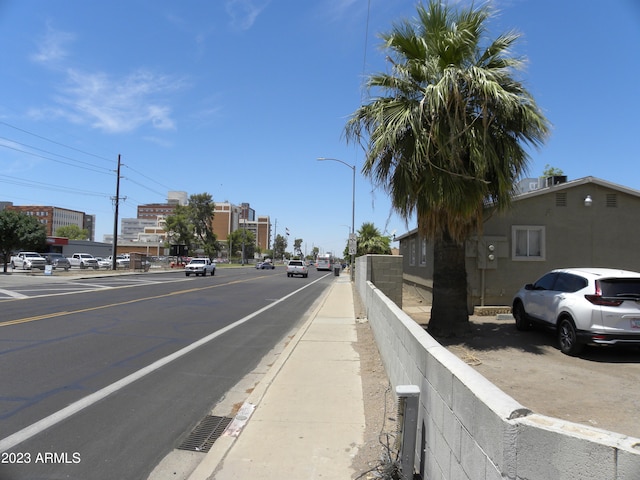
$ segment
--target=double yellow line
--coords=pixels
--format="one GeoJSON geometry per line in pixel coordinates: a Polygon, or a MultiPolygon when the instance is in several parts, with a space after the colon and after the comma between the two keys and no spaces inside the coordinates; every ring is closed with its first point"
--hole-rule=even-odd
{"type": "Polygon", "coordinates": [[[252,277],[252,278],[241,280],[237,280],[226,283],[194,288],[172,292],[165,294],[134,299],[126,301],[70,311],[66,311],[54,312],[42,315],[12,320],[4,322],[0,322],[0,327],[4,327],[14,325],[38,321],[58,317],[93,311],[137,303],[145,301],[152,300],[202,291],[219,287],[248,282],[262,277],[252,277]]]}

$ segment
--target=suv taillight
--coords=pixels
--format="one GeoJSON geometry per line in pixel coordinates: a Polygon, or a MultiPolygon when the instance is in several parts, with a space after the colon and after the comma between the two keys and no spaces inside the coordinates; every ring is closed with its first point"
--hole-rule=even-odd
{"type": "Polygon", "coordinates": [[[589,295],[585,295],[586,299],[593,304],[600,306],[609,306],[616,307],[621,305],[624,300],[608,298],[602,296],[602,290],[600,284],[597,279],[595,282],[595,294],[589,295]]]}

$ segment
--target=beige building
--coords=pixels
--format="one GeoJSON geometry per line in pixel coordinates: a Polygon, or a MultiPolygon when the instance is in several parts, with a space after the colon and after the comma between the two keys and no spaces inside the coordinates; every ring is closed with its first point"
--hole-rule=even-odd
{"type": "MultiPolygon", "coordinates": [[[[555,268],[588,266],[617,268],[640,271],[640,251],[638,247],[640,206],[640,191],[635,190],[592,177],[547,186],[523,193],[514,198],[512,209],[492,216],[484,223],[482,235],[466,242],[466,263],[469,310],[476,306],[509,305],[514,294],[523,285],[534,281],[547,271],[555,268]]],[[[405,282],[418,284],[429,292],[432,288],[433,266],[433,247],[414,230],[397,238],[400,242],[400,253],[403,257],[403,273],[405,282]]]]}
{"type": "Polygon", "coordinates": [[[51,237],[56,235],[57,228],[74,225],[82,229],[86,229],[89,234],[88,240],[94,241],[95,231],[95,216],[79,211],[51,206],[34,205],[20,206],[9,204],[5,209],[18,211],[28,215],[36,217],[45,228],[47,236],[51,237]]]}

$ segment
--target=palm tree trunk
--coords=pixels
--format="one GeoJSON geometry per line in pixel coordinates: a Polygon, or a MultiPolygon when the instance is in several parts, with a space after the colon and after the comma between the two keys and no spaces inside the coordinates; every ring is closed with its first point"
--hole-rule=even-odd
{"type": "Polygon", "coordinates": [[[442,239],[436,241],[434,245],[433,301],[430,320],[427,329],[430,334],[437,337],[463,336],[469,329],[469,320],[467,306],[467,285],[465,261],[465,250],[464,243],[459,243],[451,239],[449,235],[445,234],[442,239]]]}

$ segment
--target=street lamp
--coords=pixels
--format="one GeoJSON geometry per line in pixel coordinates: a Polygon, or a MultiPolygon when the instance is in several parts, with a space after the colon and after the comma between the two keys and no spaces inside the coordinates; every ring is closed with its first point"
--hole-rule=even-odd
{"type": "MultiPolygon", "coordinates": [[[[338,162],[346,166],[352,170],[352,211],[351,234],[350,239],[355,236],[355,180],[356,168],[355,164],[351,165],[339,159],[331,158],[320,157],[316,159],[319,161],[333,161],[338,162]]],[[[353,282],[354,279],[354,255],[352,252],[350,255],[350,277],[353,282]]]]}

